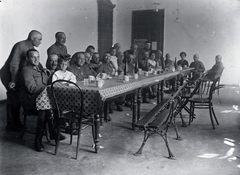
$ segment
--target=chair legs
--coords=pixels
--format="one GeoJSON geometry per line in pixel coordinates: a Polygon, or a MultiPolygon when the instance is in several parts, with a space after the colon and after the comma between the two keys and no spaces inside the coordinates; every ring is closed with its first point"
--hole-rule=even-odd
{"type": "Polygon", "coordinates": [[[214,130],[215,128],[214,123],[212,115],[211,104],[209,104],[209,112],[211,121],[213,128],[214,130]]]}
{"type": "MultiPolygon", "coordinates": [[[[211,104],[210,102],[208,106],[210,117],[210,118],[212,125],[213,129],[215,129],[215,127],[213,118],[213,116],[216,122],[218,126],[219,124],[219,123],[216,116],[214,110],[212,102],[211,104]]],[[[193,102],[191,102],[190,105],[189,121],[189,126],[193,120],[194,116],[195,103],[193,102]]]]}
{"type": "MultiPolygon", "coordinates": [[[[76,154],[76,160],[78,157],[79,147],[81,134],[81,128],[80,130],[81,126],[79,126],[78,133],[77,143],[76,154]]],[[[81,124],[80,123],[80,125],[81,125],[81,124]]]]}
{"type": "MultiPolygon", "coordinates": [[[[25,129],[23,130],[21,134],[21,135],[17,138],[22,139],[26,132],[31,134],[35,134],[37,133],[27,130],[27,116],[29,116],[32,114],[26,115],[28,114],[24,114],[23,121],[23,125],[25,129]]],[[[50,143],[49,129],[46,121],[44,121],[44,134],[46,137],[47,142],[50,143]]]]}
{"type": "Polygon", "coordinates": [[[195,105],[192,101],[190,104],[189,120],[189,124],[187,125],[190,125],[193,120],[194,116],[194,111],[195,105]]]}
{"type": "Polygon", "coordinates": [[[219,124],[219,123],[215,114],[214,109],[212,103],[211,105],[211,109],[214,117],[217,124],[218,126],[219,124]]]}

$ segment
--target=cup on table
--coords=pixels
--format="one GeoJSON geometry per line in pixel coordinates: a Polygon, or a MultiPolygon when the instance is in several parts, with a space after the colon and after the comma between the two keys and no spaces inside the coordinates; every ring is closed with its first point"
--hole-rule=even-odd
{"type": "Polygon", "coordinates": [[[90,75],[89,76],[89,83],[93,82],[95,79],[95,77],[90,75]]]}
{"type": "Polygon", "coordinates": [[[153,70],[153,74],[156,75],[157,75],[157,70],[153,70]]]}
{"type": "Polygon", "coordinates": [[[124,77],[124,81],[129,82],[129,75],[125,75],[124,77]]]}
{"type": "Polygon", "coordinates": [[[140,67],[138,70],[139,75],[142,75],[142,69],[140,67]]]}
{"type": "Polygon", "coordinates": [[[138,79],[138,73],[134,73],[134,79],[138,79]]]}
{"type": "Polygon", "coordinates": [[[103,85],[103,80],[97,80],[96,84],[97,82],[97,87],[102,87],[103,85]]]}
{"type": "Polygon", "coordinates": [[[88,86],[89,84],[89,79],[88,78],[84,78],[84,86],[88,86]]]}
{"type": "Polygon", "coordinates": [[[124,76],[120,74],[118,77],[119,80],[123,80],[124,78],[124,76]]]}
{"type": "Polygon", "coordinates": [[[149,74],[148,70],[147,72],[146,70],[144,73],[145,76],[148,76],[149,74]]]}

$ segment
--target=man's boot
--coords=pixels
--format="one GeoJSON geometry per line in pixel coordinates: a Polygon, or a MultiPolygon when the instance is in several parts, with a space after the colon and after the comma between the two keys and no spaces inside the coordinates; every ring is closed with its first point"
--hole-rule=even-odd
{"type": "Polygon", "coordinates": [[[44,150],[44,147],[42,143],[42,139],[44,130],[44,121],[43,119],[38,117],[36,129],[35,141],[34,142],[35,147],[36,151],[41,152],[44,150]]]}
{"type": "Polygon", "coordinates": [[[13,106],[13,110],[12,114],[13,112],[13,117],[14,125],[15,127],[14,126],[15,131],[20,131],[26,128],[24,126],[21,122],[20,119],[20,111],[21,105],[19,104],[13,106]]]}
{"type": "Polygon", "coordinates": [[[12,112],[14,111],[12,111],[13,107],[12,109],[12,104],[7,104],[6,107],[6,115],[7,123],[6,128],[5,128],[7,132],[9,132],[13,130],[14,130],[13,114],[12,112]]]}
{"type": "MultiPolygon", "coordinates": [[[[50,135],[50,139],[52,140],[56,140],[57,138],[57,129],[55,125],[54,116],[54,111],[50,110],[47,110],[46,113],[46,117],[48,125],[50,135]]],[[[60,133],[59,140],[63,140],[67,138],[66,137],[60,133]]]]}

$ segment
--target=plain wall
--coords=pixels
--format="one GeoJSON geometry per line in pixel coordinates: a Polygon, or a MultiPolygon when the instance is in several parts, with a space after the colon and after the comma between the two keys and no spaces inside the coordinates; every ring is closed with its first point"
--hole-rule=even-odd
{"type": "MultiPolygon", "coordinates": [[[[29,32],[33,29],[40,31],[43,35],[42,44],[37,49],[40,53],[40,62],[45,66],[47,56],[46,49],[55,42],[55,33],[59,31],[65,32],[67,37],[66,45],[68,49],[68,53],[72,55],[77,51],[84,51],[88,45],[94,45],[97,51],[97,41],[98,37],[97,32],[97,0],[73,0],[69,1],[65,0],[3,0],[0,4],[0,53],[1,51],[0,67],[2,67],[7,59],[14,44],[19,41],[24,40],[27,38],[29,32]]],[[[5,96],[6,91],[1,82],[0,84],[0,100],[7,98],[5,96]]]]}
{"type": "Polygon", "coordinates": [[[117,25],[115,31],[116,35],[114,42],[119,42],[122,46],[122,51],[127,50],[131,44],[132,11],[139,10],[146,10],[158,8],[159,9],[165,9],[165,37],[164,54],[169,53],[174,61],[175,56],[180,60],[179,53],[184,50],[187,54],[187,59],[189,63],[193,61],[193,54],[198,53],[207,70],[209,69],[215,64],[215,56],[219,54],[223,56],[223,63],[225,68],[221,79],[221,83],[232,85],[240,85],[240,59],[238,58],[240,54],[240,37],[239,33],[240,29],[240,1],[236,0],[183,0],[179,1],[167,0],[117,0],[117,5],[115,8],[117,25]],[[179,21],[175,20],[178,16],[179,21]]]}

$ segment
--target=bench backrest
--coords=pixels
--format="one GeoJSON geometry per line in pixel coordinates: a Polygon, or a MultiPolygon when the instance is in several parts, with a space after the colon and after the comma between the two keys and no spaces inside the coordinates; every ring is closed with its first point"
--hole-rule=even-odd
{"type": "Polygon", "coordinates": [[[181,100],[181,96],[184,89],[187,83],[185,83],[181,86],[180,86],[178,90],[168,99],[164,99],[161,103],[157,104],[154,108],[141,119],[137,122],[136,127],[137,125],[140,129],[144,129],[146,127],[158,127],[165,124],[168,121],[172,119],[174,112],[179,105],[177,104],[179,104],[181,100]]]}

